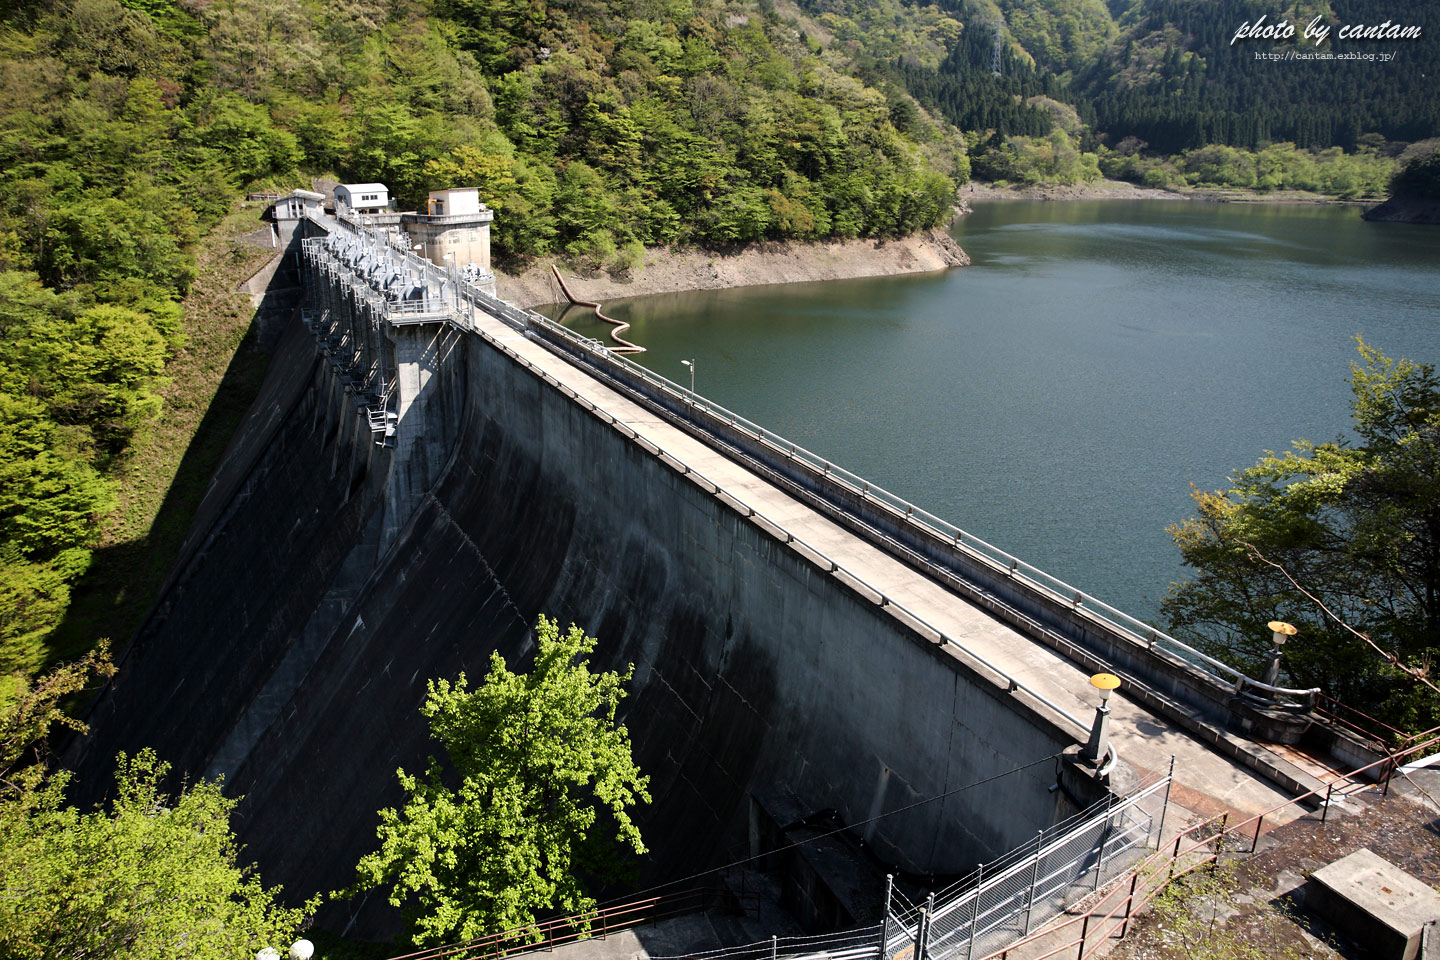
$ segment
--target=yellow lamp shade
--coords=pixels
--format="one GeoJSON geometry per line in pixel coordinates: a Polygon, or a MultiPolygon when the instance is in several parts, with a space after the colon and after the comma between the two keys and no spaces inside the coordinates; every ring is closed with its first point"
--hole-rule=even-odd
{"type": "Polygon", "coordinates": [[[1272,640],[1277,646],[1282,646],[1288,638],[1295,636],[1298,632],[1298,628],[1289,623],[1276,620],[1268,623],[1268,627],[1272,632],[1272,640]]]}

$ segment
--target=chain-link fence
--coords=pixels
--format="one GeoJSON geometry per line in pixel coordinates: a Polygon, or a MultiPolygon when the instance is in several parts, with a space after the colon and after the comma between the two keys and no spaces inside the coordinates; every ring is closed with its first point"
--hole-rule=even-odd
{"type": "Polygon", "coordinates": [[[1037,835],[1035,840],[982,867],[970,878],[932,896],[924,907],[917,909],[892,889],[887,907],[884,960],[972,960],[1025,935],[1124,870],[1139,850],[1157,845],[1170,781],[1167,775],[1119,802],[1111,798],[1037,835]]]}

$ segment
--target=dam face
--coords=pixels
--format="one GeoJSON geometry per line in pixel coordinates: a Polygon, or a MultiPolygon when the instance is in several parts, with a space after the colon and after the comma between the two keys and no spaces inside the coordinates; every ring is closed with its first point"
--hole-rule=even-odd
{"type": "MultiPolygon", "coordinates": [[[[225,774],[228,792],[244,796],[234,826],[267,884],[281,883],[292,902],[348,884],[356,861],[375,844],[376,810],[401,801],[394,770],[418,771],[436,749],[418,712],[428,679],[466,674],[481,683],[492,651],[526,669],[538,614],[576,623],[599,640],[594,667],[636,670],[622,713],[654,800],[636,816],[651,852],[641,866],[646,882],[682,877],[727,860],[748,841],[751,795],[784,786],[810,811],[835,810],[846,824],[858,824],[879,859],[912,873],[960,873],[1033,837],[1058,819],[1053,757],[1074,738],[858,592],[517,360],[504,344],[438,322],[390,329],[378,346],[401,373],[417,370],[394,447],[381,446],[313,336],[297,320],[283,335],[260,399],[217,476],[172,582],[91,717],[92,732],[71,750],[80,790],[96,798],[106,788],[116,752],[151,746],[187,777],[225,774]]],[[[372,895],[352,932],[386,933],[396,918],[372,895]]]]}

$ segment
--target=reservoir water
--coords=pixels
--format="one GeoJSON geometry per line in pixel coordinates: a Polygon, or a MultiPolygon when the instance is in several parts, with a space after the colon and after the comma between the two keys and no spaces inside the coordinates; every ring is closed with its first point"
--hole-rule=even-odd
{"type": "MultiPolygon", "coordinates": [[[[610,301],[605,312],[634,324],[627,337],[649,349],[635,359],[679,383],[689,379],[681,360],[694,358],[699,392],[1136,616],[1152,620],[1169,583],[1185,574],[1164,527],[1190,515],[1189,485],[1220,489],[1231,471],[1252,464],[1266,449],[1283,450],[1295,439],[1334,440],[1348,428],[1349,370],[1356,334],[1391,356],[1440,363],[1440,228],[1364,222],[1355,207],[1142,201],[984,203],[952,228],[974,265],[940,274],[698,292],[610,301]]],[[[609,328],[587,311],[571,309],[564,320],[583,333],[604,338],[609,328]]]]}

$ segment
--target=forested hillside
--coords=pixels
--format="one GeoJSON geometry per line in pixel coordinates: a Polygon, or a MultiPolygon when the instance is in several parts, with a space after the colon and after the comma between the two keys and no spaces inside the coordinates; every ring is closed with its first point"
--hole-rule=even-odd
{"type": "Polygon", "coordinates": [[[495,237],[502,258],[556,253],[624,266],[650,244],[903,234],[946,220],[965,166],[963,137],[919,116],[905,94],[868,88],[765,4],[716,0],[344,0],[19,0],[0,14],[0,485],[0,675],[11,692],[53,656],[46,639],[65,614],[70,587],[87,568],[132,438],[155,415],[168,359],[182,344],[179,303],[195,279],[195,245],[246,188],[307,185],[311,173],[387,182],[402,205],[414,205],[433,185],[476,184],[499,215],[495,237]]]}
{"type": "Polygon", "coordinates": [[[799,0],[806,14],[840,38],[863,77],[909,91],[921,105],[969,133],[973,173],[979,178],[1025,182],[1077,182],[1105,175],[1155,186],[1205,186],[1308,190],[1349,198],[1382,194],[1405,144],[1440,136],[1440,43],[1440,3],[1430,0],[1393,7],[1376,0],[1268,4],[1262,0],[1093,0],[938,0],[934,6],[890,0],[799,0]],[[1422,40],[1400,43],[1340,39],[1340,24],[1382,24],[1386,19],[1422,28],[1422,40]],[[1270,25],[1282,20],[1296,25],[1294,38],[1231,42],[1238,28],[1263,16],[1270,25]],[[1303,37],[1304,27],[1318,16],[1332,31],[1321,47],[1303,37]],[[1283,55],[1290,51],[1334,58],[1286,61],[1257,59],[1256,53],[1283,55]],[[998,74],[994,71],[997,33],[1000,45],[998,74]]]}
{"type": "Polygon", "coordinates": [[[1122,16],[1123,35],[1102,56],[1076,76],[1075,90],[1093,102],[1096,126],[1116,140],[1137,136],[1159,152],[1173,153],[1214,143],[1255,149],[1269,143],[1289,141],[1302,148],[1338,146],[1352,152],[1366,133],[1405,143],[1440,135],[1440,86],[1435,80],[1440,63],[1440,5],[1431,0],[1397,5],[1386,0],[1333,0],[1329,3],[1269,5],[1248,0],[1139,0],[1122,16]],[[1376,25],[1388,20],[1423,27],[1422,40],[1385,42],[1343,39],[1334,31],[1321,47],[1303,37],[1304,27],[1317,15],[1329,23],[1376,25]],[[1270,23],[1286,18],[1298,26],[1294,37],[1284,42],[1232,40],[1237,28],[1264,15],[1270,23]],[[1394,61],[1356,60],[1269,62],[1255,60],[1255,52],[1292,51],[1348,55],[1396,54],[1394,61]]]}

